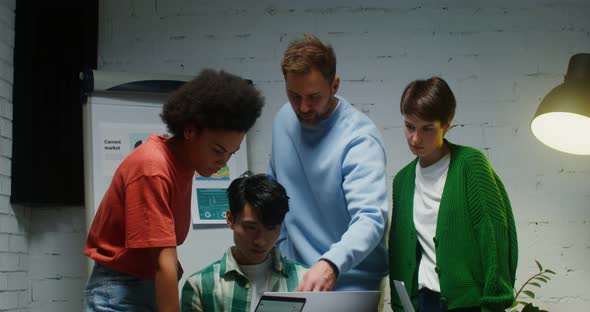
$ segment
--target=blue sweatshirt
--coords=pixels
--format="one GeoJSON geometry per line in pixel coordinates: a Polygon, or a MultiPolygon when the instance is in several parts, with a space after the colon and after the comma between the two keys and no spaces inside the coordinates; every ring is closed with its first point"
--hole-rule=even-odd
{"type": "Polygon", "coordinates": [[[290,198],[290,209],[285,218],[277,245],[285,256],[311,266],[321,259],[327,259],[340,270],[335,290],[378,290],[381,279],[388,273],[386,248],[384,240],[388,205],[387,201],[386,158],[381,135],[370,119],[355,109],[342,97],[337,96],[340,103],[333,113],[325,120],[314,126],[301,125],[290,104],[285,104],[278,113],[273,124],[272,152],[270,163],[269,174],[285,187],[290,198]]]}

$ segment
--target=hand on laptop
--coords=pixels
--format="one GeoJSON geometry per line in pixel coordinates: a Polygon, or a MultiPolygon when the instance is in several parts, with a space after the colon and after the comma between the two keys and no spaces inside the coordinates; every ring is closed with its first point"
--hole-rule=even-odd
{"type": "Polygon", "coordinates": [[[327,260],[321,259],[314,265],[310,268],[308,272],[304,275],[302,280],[296,291],[329,291],[333,289],[336,283],[337,273],[331,264],[327,260]]]}

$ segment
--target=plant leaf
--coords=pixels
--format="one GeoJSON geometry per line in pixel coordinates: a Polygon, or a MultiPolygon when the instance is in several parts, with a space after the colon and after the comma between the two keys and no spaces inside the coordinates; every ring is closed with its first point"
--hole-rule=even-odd
{"type": "Polygon", "coordinates": [[[509,308],[510,309],[514,308],[515,307],[519,304],[519,301],[515,300],[509,308]]]}
{"type": "Polygon", "coordinates": [[[529,296],[529,297],[533,299],[535,298],[535,294],[531,291],[527,290],[524,290],[523,293],[524,293],[529,296]]]}
{"type": "Polygon", "coordinates": [[[540,276],[548,280],[551,280],[551,278],[545,275],[541,275],[543,274],[539,275],[540,276]]]}
{"type": "Polygon", "coordinates": [[[539,261],[535,260],[536,263],[538,267],[540,272],[544,271],[543,270],[543,268],[539,261]]]}
{"type": "Polygon", "coordinates": [[[536,277],[535,278],[535,279],[543,282],[546,283],[548,282],[547,279],[544,278],[540,276],[536,277]]]}
{"type": "Polygon", "coordinates": [[[555,272],[549,269],[545,269],[546,274],[547,273],[556,274],[555,272]]]}
{"type": "Polygon", "coordinates": [[[536,307],[530,303],[529,302],[522,310],[522,312],[540,312],[538,307],[536,307]]]}
{"type": "Polygon", "coordinates": [[[529,282],[529,286],[530,285],[540,288],[541,286],[539,283],[535,282],[529,282]]]}
{"type": "Polygon", "coordinates": [[[529,304],[530,305],[526,305],[521,311],[522,312],[534,312],[534,308],[533,306],[529,304]]]}

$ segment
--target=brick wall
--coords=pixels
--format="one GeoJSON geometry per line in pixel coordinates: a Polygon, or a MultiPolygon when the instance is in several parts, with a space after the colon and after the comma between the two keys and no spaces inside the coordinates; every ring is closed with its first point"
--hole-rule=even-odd
{"type": "Polygon", "coordinates": [[[49,312],[80,311],[82,304],[82,296],[87,274],[87,260],[82,254],[85,237],[85,221],[84,210],[80,207],[33,207],[32,211],[29,244],[29,277],[31,295],[30,311],[49,312]]]}
{"type": "Polygon", "coordinates": [[[30,213],[30,208],[13,206],[9,202],[11,192],[10,187],[12,148],[12,100],[13,68],[15,33],[15,0],[8,1],[4,0],[0,2],[0,311],[26,311],[29,302],[28,261],[28,237],[30,213]]]}

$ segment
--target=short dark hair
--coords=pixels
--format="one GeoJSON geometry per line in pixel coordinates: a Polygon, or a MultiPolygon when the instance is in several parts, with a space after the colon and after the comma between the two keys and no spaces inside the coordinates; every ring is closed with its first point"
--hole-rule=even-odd
{"type": "Polygon", "coordinates": [[[229,202],[229,208],[234,218],[241,214],[246,204],[249,204],[255,211],[264,226],[272,226],[281,224],[289,208],[288,202],[289,198],[284,187],[271,177],[265,174],[250,175],[252,176],[245,175],[234,180],[230,185],[227,191],[229,202]]]}
{"type": "Polygon", "coordinates": [[[205,69],[197,76],[183,85],[169,97],[160,115],[161,119],[167,126],[169,132],[174,136],[181,136],[186,127],[193,126],[199,129],[207,128],[246,132],[251,128],[260,115],[264,103],[263,98],[257,89],[252,86],[250,82],[235,75],[222,71],[217,71],[209,69],[205,69]]]}
{"type": "Polygon", "coordinates": [[[310,34],[304,34],[302,38],[297,39],[291,42],[284,54],[281,64],[283,75],[286,76],[288,72],[297,73],[306,73],[310,72],[312,68],[319,70],[324,78],[330,83],[334,81],[336,73],[336,57],[333,49],[331,45],[322,43],[318,38],[310,34]]]}
{"type": "Polygon", "coordinates": [[[439,120],[441,124],[445,124],[453,119],[455,113],[456,103],[455,96],[446,82],[441,78],[435,76],[425,80],[416,80],[411,82],[405,89],[401,97],[400,106],[400,110],[403,115],[413,115],[428,121],[434,121],[439,120]]]}

